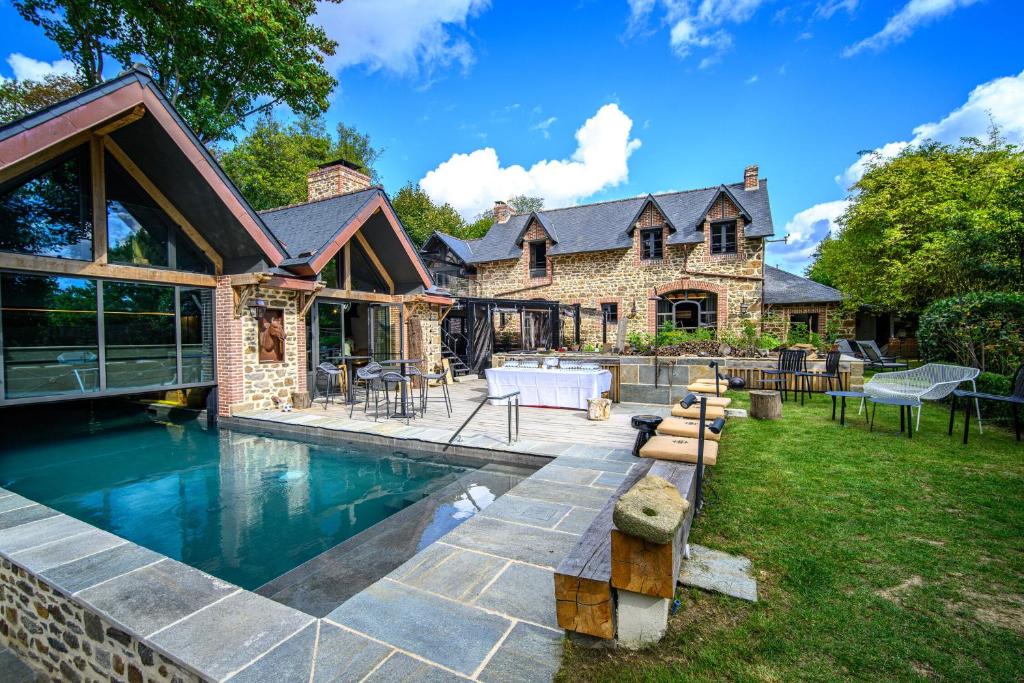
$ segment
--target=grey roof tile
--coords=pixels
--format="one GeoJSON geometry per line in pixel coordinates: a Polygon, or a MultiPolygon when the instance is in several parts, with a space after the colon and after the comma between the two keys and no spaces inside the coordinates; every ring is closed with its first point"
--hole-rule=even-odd
{"type": "Polygon", "coordinates": [[[830,303],[837,303],[843,301],[843,295],[839,290],[771,266],[766,265],[764,276],[764,304],[830,303]]]}
{"type": "Polygon", "coordinates": [[[376,187],[317,201],[263,211],[258,215],[286,249],[289,259],[281,264],[286,266],[307,261],[309,256],[318,252],[338,234],[367,203],[382,191],[376,187]]]}
{"type": "Polygon", "coordinates": [[[463,240],[436,230],[433,234],[449,248],[458,258],[467,263],[471,261],[472,257],[472,242],[477,242],[480,240],[463,240]]]}
{"type": "MultiPolygon", "coordinates": [[[[630,248],[632,243],[629,229],[633,220],[650,196],[643,196],[537,212],[550,234],[557,235],[557,241],[550,250],[551,255],[630,248]]],[[[761,179],[758,190],[744,191],[742,183],[662,194],[652,196],[676,231],[669,236],[668,244],[691,244],[703,241],[703,235],[696,226],[709,205],[725,187],[751,220],[745,231],[747,237],[768,237],[774,233],[766,179],[761,179]]],[[[514,216],[504,224],[494,224],[483,238],[464,242],[469,250],[468,263],[475,263],[520,258],[522,248],[516,244],[531,214],[514,216]]]]}

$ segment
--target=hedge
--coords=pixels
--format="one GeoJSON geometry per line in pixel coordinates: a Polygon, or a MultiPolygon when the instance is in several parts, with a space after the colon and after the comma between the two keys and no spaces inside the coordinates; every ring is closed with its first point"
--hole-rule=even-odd
{"type": "Polygon", "coordinates": [[[1024,294],[998,292],[980,292],[939,300],[933,303],[921,314],[918,337],[922,358],[927,361],[953,363],[972,367],[1006,376],[1012,375],[1024,360],[1024,294]]]}

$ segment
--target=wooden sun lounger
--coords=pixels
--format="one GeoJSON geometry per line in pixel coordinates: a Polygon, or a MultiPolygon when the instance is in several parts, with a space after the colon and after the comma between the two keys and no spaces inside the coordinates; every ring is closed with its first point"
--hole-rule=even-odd
{"type": "MultiPolygon", "coordinates": [[[[698,439],[694,438],[657,435],[647,441],[640,451],[641,458],[649,458],[696,464],[697,458],[698,439]]],[[[704,465],[711,466],[716,464],[719,445],[717,441],[705,440],[704,449],[704,465]]]]}
{"type": "MultiPolygon", "coordinates": [[[[677,418],[670,417],[661,422],[657,428],[657,433],[662,435],[671,436],[696,438],[698,435],[698,428],[699,420],[695,419],[677,418]]],[[[715,441],[720,441],[721,434],[710,431],[705,424],[705,438],[715,441]]]]}

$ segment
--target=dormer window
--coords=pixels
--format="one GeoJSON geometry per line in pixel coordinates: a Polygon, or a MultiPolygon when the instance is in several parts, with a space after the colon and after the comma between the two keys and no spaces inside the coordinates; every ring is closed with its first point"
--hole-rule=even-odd
{"type": "Polygon", "coordinates": [[[663,258],[664,247],[663,242],[663,229],[659,227],[657,228],[645,229],[641,230],[640,239],[641,258],[644,260],[659,260],[663,258]]]}
{"type": "Polygon", "coordinates": [[[711,223],[711,254],[733,254],[737,252],[737,225],[735,220],[711,223]]]}
{"type": "Polygon", "coordinates": [[[547,273],[546,241],[532,241],[528,243],[530,256],[530,277],[534,278],[545,277],[547,273]]]}

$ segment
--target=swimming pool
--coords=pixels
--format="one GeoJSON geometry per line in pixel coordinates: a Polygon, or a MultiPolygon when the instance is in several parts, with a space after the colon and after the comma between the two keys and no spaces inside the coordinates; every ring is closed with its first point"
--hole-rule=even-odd
{"type": "Polygon", "coordinates": [[[476,468],[453,463],[436,455],[385,451],[357,445],[320,444],[222,429],[203,430],[194,424],[155,419],[144,411],[121,408],[105,412],[94,408],[52,412],[46,426],[9,428],[0,459],[0,486],[247,589],[254,590],[436,492],[450,489],[454,481],[463,482],[448,502],[430,507],[430,521],[420,543],[429,542],[501,495],[473,482],[476,468]],[[474,505],[458,505],[467,490],[474,505]]]}

